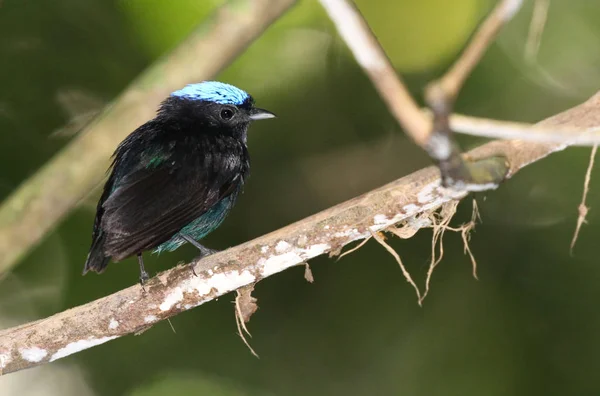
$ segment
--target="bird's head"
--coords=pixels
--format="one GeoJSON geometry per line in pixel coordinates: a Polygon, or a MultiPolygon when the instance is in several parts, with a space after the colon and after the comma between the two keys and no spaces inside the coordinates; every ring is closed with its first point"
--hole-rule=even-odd
{"type": "Polygon", "coordinates": [[[172,93],[161,107],[159,115],[176,118],[179,122],[188,122],[203,127],[225,131],[245,132],[250,122],[264,119],[275,118],[274,114],[266,110],[255,107],[253,98],[246,92],[232,85],[214,81],[205,81],[203,82],[189,85],[172,93]]]}

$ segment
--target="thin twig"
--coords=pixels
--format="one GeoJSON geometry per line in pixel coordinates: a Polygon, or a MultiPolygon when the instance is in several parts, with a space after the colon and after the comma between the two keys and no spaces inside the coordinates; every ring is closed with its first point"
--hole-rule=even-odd
{"type": "MultiPolygon", "coordinates": [[[[146,285],[147,293],[142,293],[138,284],[87,304],[67,310],[45,319],[0,331],[0,371],[5,374],[53,361],[123,336],[133,334],[154,324],[242,287],[254,283],[327,252],[335,251],[352,242],[362,239],[422,213],[431,213],[448,201],[466,196],[466,192],[451,195],[440,184],[439,173],[435,167],[429,167],[402,178],[378,189],[254,240],[204,258],[196,268],[198,276],[194,276],[187,265],[177,266],[154,277],[146,285]],[[330,225],[326,230],[322,224],[330,225]]],[[[557,151],[562,150],[563,146],[516,141],[494,141],[477,148],[465,155],[474,158],[485,158],[499,153],[507,157],[511,165],[510,176],[520,169],[557,151]]],[[[600,116],[600,92],[586,102],[543,122],[545,126],[562,125],[577,128],[590,128],[600,116]]],[[[87,278],[81,281],[102,281],[101,279],[87,278]]]]}
{"type": "Polygon", "coordinates": [[[449,70],[438,82],[447,99],[451,101],[457,96],[467,78],[483,56],[487,49],[497,36],[502,27],[509,21],[521,7],[523,0],[500,0],[498,4],[480,26],[468,45],[458,59],[449,70]]]}
{"type": "MultiPolygon", "coordinates": [[[[430,120],[418,115],[416,102],[412,98],[361,14],[352,3],[346,0],[320,0],[323,6],[334,23],[358,62],[368,74],[372,82],[386,103],[391,112],[415,142],[422,146],[429,141],[430,120]]],[[[564,127],[555,128],[533,127],[529,124],[480,118],[457,114],[452,114],[450,118],[450,127],[457,132],[482,137],[506,139],[520,139],[532,141],[585,146],[600,144],[600,127],[576,130],[564,127]]],[[[439,82],[443,89],[452,96],[456,96],[458,90],[496,36],[500,29],[521,7],[522,0],[504,0],[498,5],[481,26],[471,42],[459,59],[439,82]]],[[[428,118],[431,113],[426,109],[428,118]]],[[[550,0],[537,0],[543,2],[550,0]]]]}
{"type": "Polygon", "coordinates": [[[471,44],[454,66],[438,84],[433,84],[426,95],[429,104],[435,115],[433,124],[423,116],[401,79],[394,69],[381,46],[356,6],[349,0],[320,0],[323,6],[357,61],[369,77],[391,112],[408,135],[439,164],[444,185],[451,186],[457,190],[471,191],[495,188],[506,174],[506,162],[501,158],[489,158],[472,171],[464,163],[460,155],[460,151],[451,137],[447,118],[450,112],[451,105],[460,87],[489,44],[502,24],[497,22],[500,17],[505,23],[520,6],[520,0],[505,0],[482,25],[471,44]]]}
{"type": "Polygon", "coordinates": [[[221,7],[170,54],[154,64],[138,78],[88,127],[32,177],[27,180],[0,205],[0,273],[6,272],[72,209],[81,202],[82,198],[96,187],[104,176],[112,153],[120,141],[135,128],[154,116],[155,111],[161,101],[173,91],[189,83],[204,80],[212,77],[226,66],[250,45],[269,26],[294,4],[296,0],[231,0],[221,7]]]}
{"type": "Polygon", "coordinates": [[[509,21],[520,8],[523,0],[501,0],[480,26],[461,55],[453,65],[440,79],[429,84],[425,90],[425,99],[433,114],[433,127],[430,140],[426,146],[427,153],[439,164],[443,185],[456,188],[465,188],[472,185],[471,190],[478,191],[489,188],[494,188],[504,179],[503,158],[491,159],[483,163],[468,163],[462,158],[460,149],[453,137],[449,122],[449,118],[460,90],[468,77],[479,62],[504,25],[509,21]]]}
{"type": "Polygon", "coordinates": [[[576,227],[570,246],[570,252],[572,256],[573,250],[579,235],[580,230],[583,224],[587,222],[586,219],[589,209],[589,208],[586,204],[587,196],[589,192],[589,186],[591,181],[591,177],[592,171],[594,164],[598,146],[594,146],[592,149],[588,166],[585,177],[584,184],[584,188],[580,205],[578,207],[578,217],[576,227]]]}
{"type": "Polygon", "coordinates": [[[453,131],[473,136],[501,139],[517,139],[541,143],[552,143],[563,144],[571,146],[592,146],[600,144],[600,121],[595,126],[588,128],[576,128],[565,125],[548,126],[497,120],[468,116],[457,114],[450,115],[450,125],[453,131]]]}
{"type": "Polygon", "coordinates": [[[378,41],[371,31],[368,25],[353,3],[346,0],[319,0],[335,25],[340,35],[348,46],[359,64],[365,71],[369,77],[390,111],[405,131],[418,145],[423,147],[428,142],[431,127],[429,122],[423,115],[418,106],[397,74],[378,41]]]}

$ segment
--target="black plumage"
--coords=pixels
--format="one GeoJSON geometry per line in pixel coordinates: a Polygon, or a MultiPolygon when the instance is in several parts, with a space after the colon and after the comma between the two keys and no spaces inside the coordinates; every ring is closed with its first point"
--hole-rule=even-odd
{"type": "Polygon", "coordinates": [[[109,177],[98,205],[93,231],[91,248],[85,264],[84,274],[89,271],[103,272],[110,260],[117,261],[135,255],[139,257],[142,284],[147,277],[141,257],[142,252],[150,250],[174,250],[185,242],[192,242],[205,254],[211,251],[196,242],[219,226],[234,204],[249,174],[250,164],[246,141],[247,128],[252,120],[273,117],[272,113],[254,107],[252,98],[244,92],[226,84],[210,82],[191,85],[173,94],[162,103],[156,118],[139,127],[120,144],[115,153],[109,177]],[[228,89],[238,91],[223,91],[223,86],[228,89]]]}

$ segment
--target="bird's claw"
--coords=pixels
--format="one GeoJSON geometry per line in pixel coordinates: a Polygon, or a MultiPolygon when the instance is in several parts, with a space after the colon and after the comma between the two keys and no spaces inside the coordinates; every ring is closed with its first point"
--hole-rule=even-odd
{"type": "Polygon", "coordinates": [[[142,288],[145,292],[145,288],[144,286],[145,284],[149,279],[150,278],[147,272],[146,273],[145,271],[140,273],[139,281],[142,288]]]}
{"type": "Polygon", "coordinates": [[[218,250],[208,248],[204,247],[204,248],[201,252],[201,254],[197,257],[203,258],[209,256],[218,252],[218,250]]]}

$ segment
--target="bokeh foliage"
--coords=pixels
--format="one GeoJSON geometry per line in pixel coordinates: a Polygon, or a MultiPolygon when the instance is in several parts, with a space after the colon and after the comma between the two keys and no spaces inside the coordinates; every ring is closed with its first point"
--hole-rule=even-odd
{"type": "MultiPolygon", "coordinates": [[[[236,335],[231,295],[172,319],[172,326],[162,322],[140,336],[117,340],[45,367],[0,378],[0,394],[18,394],[175,395],[466,395],[599,394],[600,386],[596,373],[600,368],[599,266],[594,241],[600,234],[600,218],[594,209],[599,190],[592,181],[590,217],[572,258],[568,250],[589,149],[568,149],[528,168],[495,192],[477,195],[483,219],[471,241],[479,266],[479,281],[474,281],[458,235],[446,234],[445,258],[433,277],[432,292],[420,309],[391,256],[373,242],[338,262],[322,257],[310,262],[317,282],[308,285],[298,267],[260,283],[255,291],[261,308],[249,324],[254,337],[250,342],[262,358],[254,359],[236,335]]],[[[279,119],[252,127],[250,146],[253,162],[252,176],[238,205],[222,228],[206,239],[210,247],[226,248],[272,230],[428,165],[427,157],[403,136],[315,0],[304,1],[277,23],[218,78],[249,90],[261,106],[275,111],[279,119]]],[[[0,199],[61,149],[94,110],[113,99],[143,68],[170,49],[222,1],[94,0],[57,0],[53,2],[2,1],[0,9],[0,199]]],[[[600,4],[584,0],[553,1],[537,64],[526,64],[523,55],[531,8],[526,6],[490,50],[460,95],[456,109],[464,113],[523,121],[536,121],[584,100],[599,88],[600,4]]],[[[137,269],[132,260],[111,266],[103,276],[79,276],[89,244],[96,192],[10,274],[3,279],[0,288],[0,327],[46,316],[124,288],[137,280],[137,269]]],[[[426,82],[439,75],[458,52],[492,2],[477,0],[377,1],[363,0],[357,2],[417,98],[426,82]]],[[[422,231],[409,241],[390,240],[417,279],[423,279],[430,256],[430,232],[422,231]]],[[[150,271],[159,271],[195,255],[192,247],[147,259],[150,271]]],[[[455,221],[459,223],[469,218],[470,202],[464,201],[455,221]]],[[[465,149],[481,142],[475,138],[460,138],[465,149]]]]}

